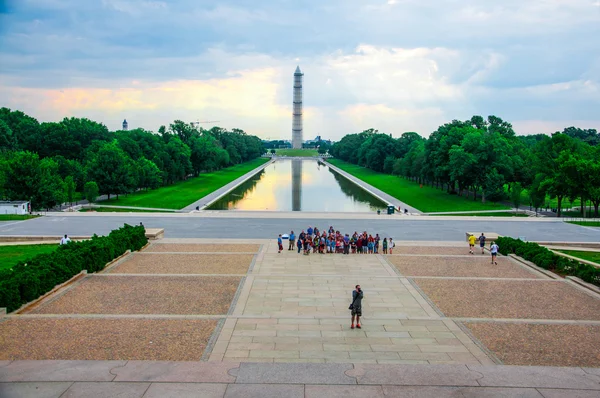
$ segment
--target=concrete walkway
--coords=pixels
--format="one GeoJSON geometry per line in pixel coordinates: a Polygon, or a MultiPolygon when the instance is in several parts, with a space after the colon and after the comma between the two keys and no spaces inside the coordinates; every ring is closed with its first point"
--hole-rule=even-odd
{"type": "Polygon", "coordinates": [[[354,176],[331,164],[325,160],[322,160],[326,165],[352,182],[371,194],[372,195],[377,197],[386,202],[395,206],[396,210],[401,207],[402,211],[407,208],[410,214],[422,214],[422,212],[414,207],[410,206],[405,203],[378,189],[354,176]]]}
{"type": "Polygon", "coordinates": [[[119,361],[0,361],[0,396],[5,398],[50,397],[200,397],[288,398],[337,397],[351,398],[404,397],[528,397],[547,398],[566,397],[593,398],[600,396],[600,368],[571,368],[459,365],[386,365],[352,364],[234,363],[119,361]]]}
{"type": "Polygon", "coordinates": [[[276,159],[271,159],[271,160],[238,178],[213,192],[185,207],[180,210],[184,212],[188,212],[196,210],[196,207],[203,209],[210,204],[220,197],[228,193],[247,180],[265,168],[269,165],[276,161],[276,159]]]}

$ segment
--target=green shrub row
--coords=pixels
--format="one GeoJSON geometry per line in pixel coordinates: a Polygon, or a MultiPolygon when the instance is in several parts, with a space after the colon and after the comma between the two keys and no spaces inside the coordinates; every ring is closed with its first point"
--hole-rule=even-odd
{"type": "Polygon", "coordinates": [[[145,235],[145,230],[143,226],[132,226],[125,224],[122,228],[111,231],[109,235],[100,237],[94,235],[90,240],[75,242],[59,246],[56,251],[49,254],[41,254],[25,261],[20,262],[11,269],[0,270],[0,307],[4,307],[10,312],[50,291],[57,285],[63,283],[82,271],[95,272],[102,270],[106,264],[123,254],[128,250],[136,251],[143,247],[148,241],[145,235]]]}
{"type": "Polygon", "coordinates": [[[560,274],[575,276],[589,283],[600,286],[600,269],[591,265],[585,264],[578,261],[557,255],[548,249],[533,242],[524,242],[519,239],[507,237],[501,237],[496,240],[501,254],[505,255],[513,253],[531,262],[544,269],[556,272],[560,274]]]}

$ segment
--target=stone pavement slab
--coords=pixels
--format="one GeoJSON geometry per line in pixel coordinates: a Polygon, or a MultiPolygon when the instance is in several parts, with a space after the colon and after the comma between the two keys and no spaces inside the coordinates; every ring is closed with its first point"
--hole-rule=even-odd
{"type": "Polygon", "coordinates": [[[227,398],[239,398],[237,397],[252,398],[301,398],[305,397],[304,392],[304,385],[271,384],[229,384],[224,397],[227,398]]]}
{"type": "Polygon", "coordinates": [[[538,389],[544,398],[598,398],[600,395],[599,391],[583,390],[577,390],[571,389],[567,390],[563,389],[538,389]]]}
{"type": "Polygon", "coordinates": [[[227,384],[209,383],[152,383],[142,398],[196,398],[200,397],[205,398],[222,398],[225,394],[227,388],[227,384]]]}
{"type": "Polygon", "coordinates": [[[356,377],[358,384],[373,384],[439,386],[479,386],[477,381],[482,377],[480,373],[471,370],[465,366],[445,365],[392,365],[355,365],[354,369],[346,372],[347,376],[356,377]]]}
{"type": "Polygon", "coordinates": [[[114,383],[92,382],[75,382],[60,398],[80,398],[84,397],[105,398],[111,398],[115,397],[124,398],[141,398],[150,386],[150,383],[114,383]]]}
{"type": "Polygon", "coordinates": [[[305,398],[312,398],[324,397],[331,398],[375,398],[384,397],[384,393],[381,386],[357,386],[321,385],[307,385],[305,388],[305,398]]]}
{"type": "Polygon", "coordinates": [[[554,367],[526,366],[492,366],[466,365],[469,370],[480,373],[482,377],[478,379],[480,386],[522,387],[576,389],[581,389],[598,390],[600,395],[600,376],[592,375],[585,372],[580,368],[554,367]]]}
{"type": "Polygon", "coordinates": [[[385,397],[396,398],[456,398],[544,398],[536,389],[530,388],[500,388],[478,387],[420,387],[398,386],[392,386],[382,385],[385,397]]]}
{"type": "Polygon", "coordinates": [[[290,383],[297,384],[356,384],[355,379],[346,375],[345,372],[353,368],[351,364],[316,364],[294,363],[261,364],[257,363],[245,363],[240,364],[239,369],[236,374],[236,383],[251,384],[286,384],[290,383]]]}
{"type": "Polygon", "coordinates": [[[13,361],[10,365],[3,367],[0,373],[0,382],[11,382],[34,381],[40,382],[51,381],[112,381],[116,376],[110,372],[113,369],[125,365],[126,361],[89,361],[67,360],[23,360],[19,361],[13,361]]]}
{"type": "Polygon", "coordinates": [[[54,398],[59,397],[74,383],[70,382],[22,382],[18,383],[0,383],[0,397],[5,398],[54,398]]]}
{"type": "Polygon", "coordinates": [[[218,363],[198,362],[147,361],[128,361],[126,365],[115,368],[110,372],[116,376],[114,381],[121,381],[138,382],[142,381],[157,382],[182,382],[203,383],[207,382],[222,383],[231,383],[235,381],[235,377],[229,374],[230,370],[238,368],[240,364],[233,362],[222,362],[218,363]]]}

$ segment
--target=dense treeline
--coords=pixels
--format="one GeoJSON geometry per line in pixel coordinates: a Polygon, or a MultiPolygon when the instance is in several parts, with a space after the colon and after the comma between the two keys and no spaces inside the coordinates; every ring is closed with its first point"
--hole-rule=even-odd
{"type": "Polygon", "coordinates": [[[265,152],[261,140],[238,129],[228,131],[217,126],[207,130],[176,120],[169,127],[161,126],[157,134],[141,129],[111,132],[102,124],[83,118],[66,118],[59,122],[40,122],[20,111],[0,108],[0,196],[9,200],[31,200],[33,209],[47,209],[65,202],[72,202],[76,192],[83,192],[88,200],[93,201],[99,194],[114,195],[126,194],[142,189],[152,189],[196,176],[205,171],[212,171],[247,161],[260,156],[265,152]]]}
{"type": "Polygon", "coordinates": [[[600,135],[593,129],[567,128],[550,136],[542,134],[526,136],[516,136],[511,124],[495,116],[489,116],[487,120],[480,116],[473,116],[470,120],[462,121],[455,120],[441,126],[426,139],[414,132],[403,133],[397,140],[372,128],[357,134],[347,135],[332,147],[330,152],[334,157],[381,172],[397,175],[447,190],[449,194],[463,195],[481,201],[497,201],[509,199],[518,207],[523,189],[527,189],[531,205],[538,210],[545,205],[547,196],[557,199],[559,216],[564,198],[581,200],[583,213],[583,204],[588,200],[592,202],[597,216],[600,203],[600,135]]]}

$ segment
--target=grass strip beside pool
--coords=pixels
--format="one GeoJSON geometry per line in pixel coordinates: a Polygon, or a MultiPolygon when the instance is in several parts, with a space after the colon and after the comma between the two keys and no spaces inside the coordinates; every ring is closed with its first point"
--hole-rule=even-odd
{"type": "Polygon", "coordinates": [[[451,213],[435,214],[431,214],[437,216],[454,216],[485,217],[529,217],[529,215],[525,213],[502,212],[494,212],[492,213],[451,213]]]}
{"type": "Polygon", "coordinates": [[[154,190],[134,193],[127,196],[121,196],[117,199],[100,202],[108,205],[131,206],[140,207],[174,209],[180,209],[185,207],[220,188],[247,173],[271,160],[267,158],[258,158],[251,161],[210,173],[204,173],[197,177],[171,185],[158,188],[154,190]]]}
{"type": "Polygon", "coordinates": [[[10,245],[0,246],[0,269],[10,269],[20,261],[23,261],[36,256],[36,255],[50,253],[57,249],[58,244],[52,244],[24,245],[10,245]]]}
{"type": "Polygon", "coordinates": [[[81,212],[126,212],[135,213],[139,212],[154,213],[166,213],[170,214],[173,212],[167,211],[154,210],[140,209],[124,208],[100,207],[96,207],[92,208],[85,208],[78,211],[81,212]]]}
{"type": "Polygon", "coordinates": [[[600,264],[600,252],[581,251],[569,250],[556,250],[558,251],[565,254],[585,260],[593,262],[600,264]]]}
{"type": "Polygon", "coordinates": [[[450,195],[443,190],[424,185],[422,189],[418,183],[401,178],[397,176],[381,173],[337,159],[328,159],[327,161],[354,176],[407,204],[423,212],[443,212],[462,211],[495,210],[509,209],[509,207],[496,203],[476,201],[455,195],[450,195]]]}
{"type": "Polygon", "coordinates": [[[576,225],[591,227],[600,227],[600,221],[568,221],[568,223],[576,225]]]}

